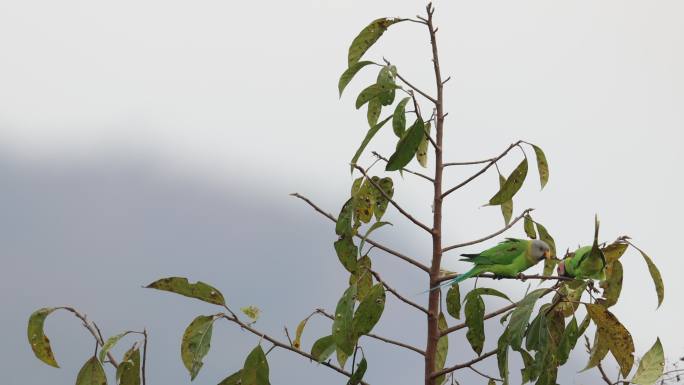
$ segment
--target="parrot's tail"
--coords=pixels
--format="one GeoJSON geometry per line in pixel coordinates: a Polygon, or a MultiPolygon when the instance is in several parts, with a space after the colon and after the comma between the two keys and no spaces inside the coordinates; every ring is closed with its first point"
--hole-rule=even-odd
{"type": "Polygon", "coordinates": [[[479,274],[481,271],[477,267],[473,267],[472,269],[465,273],[461,274],[454,278],[450,280],[444,282],[428,290],[419,294],[424,294],[440,288],[442,287],[451,285],[465,280],[479,274]]]}

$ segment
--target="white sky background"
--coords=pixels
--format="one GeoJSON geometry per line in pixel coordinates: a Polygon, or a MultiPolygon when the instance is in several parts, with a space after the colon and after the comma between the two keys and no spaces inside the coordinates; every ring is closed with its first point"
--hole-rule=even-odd
{"type": "MultiPolygon", "coordinates": [[[[424,10],[422,1],[273,1],[251,2],[199,1],[38,1],[0,2],[0,144],[4,159],[38,168],[57,164],[72,167],[139,159],[191,183],[215,185],[245,197],[254,191],[275,206],[294,205],[285,194],[295,191],[306,193],[331,211],[338,211],[351,183],[347,163],[366,131],[365,113],[353,110],[354,96],[375,76],[369,72],[355,79],[341,102],[337,96],[337,78],[346,65],[346,50],[354,35],[372,19],[383,16],[412,16],[424,10]]],[[[678,276],[683,264],[677,243],[681,237],[682,155],[684,140],[684,3],[677,1],[554,1],[445,1],[436,3],[442,65],[445,75],[453,77],[445,88],[448,113],[445,150],[449,161],[489,158],[520,138],[539,144],[547,153],[551,169],[550,185],[540,194],[535,170],[515,201],[516,209],[535,207],[534,217],[550,229],[560,250],[590,242],[594,212],[602,219],[601,237],[608,242],[625,233],[652,256],[664,275],[667,296],[661,309],[654,313],[656,299],[642,259],[634,252],[625,257],[626,273],[621,303],[614,310],[634,334],[638,354],[643,353],[659,335],[670,358],[684,354],[679,326],[684,320],[680,297],[684,284],[678,276]]],[[[498,188],[495,172],[451,196],[446,208],[447,242],[471,239],[498,230],[502,222],[497,208],[479,208],[498,188]]],[[[407,78],[432,92],[433,84],[427,34],[418,24],[404,23],[394,26],[367,55],[369,59],[389,58],[407,78]]],[[[429,188],[410,177],[396,187],[396,199],[429,221],[429,188]]],[[[395,226],[385,233],[415,234],[415,250],[429,243],[409,223],[394,216],[395,226]]],[[[389,155],[394,146],[388,129],[367,148],[389,155]]],[[[35,265],[9,264],[15,281],[28,271],[43,271],[39,259],[35,265]]],[[[31,370],[52,372],[33,359],[22,345],[19,359],[31,370]]],[[[314,227],[323,223],[304,207],[296,219],[314,227]]],[[[342,281],[330,286],[327,304],[332,307],[343,287],[342,281]]],[[[472,170],[450,168],[447,183],[455,183],[472,170]]],[[[405,275],[422,281],[401,283],[408,291],[422,288],[425,278],[405,275]]],[[[37,291],[27,309],[48,305],[37,291]]],[[[76,285],[82,277],[76,269],[63,278],[76,285]]],[[[502,164],[508,172],[519,160],[518,153],[502,164]]],[[[447,268],[463,269],[454,256],[445,261],[447,268]]],[[[243,274],[231,263],[227,276],[243,274]]],[[[268,219],[244,218],[248,224],[268,219]]],[[[61,299],[77,305],[79,297],[61,299]]],[[[329,248],[319,254],[334,258],[329,248]]],[[[10,326],[23,333],[24,324],[10,326]]],[[[168,363],[181,369],[180,359],[168,363]]],[[[0,253],[3,262],[15,257],[0,253]]]]}

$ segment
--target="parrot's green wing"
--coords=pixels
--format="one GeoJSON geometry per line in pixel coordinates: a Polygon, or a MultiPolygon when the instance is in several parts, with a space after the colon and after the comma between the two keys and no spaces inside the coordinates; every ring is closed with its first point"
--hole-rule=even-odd
{"type": "Polygon", "coordinates": [[[468,255],[470,254],[463,254],[468,258],[462,259],[474,263],[477,265],[507,265],[512,263],[516,258],[525,253],[530,241],[510,238],[507,238],[506,240],[493,247],[478,254],[468,255]]]}

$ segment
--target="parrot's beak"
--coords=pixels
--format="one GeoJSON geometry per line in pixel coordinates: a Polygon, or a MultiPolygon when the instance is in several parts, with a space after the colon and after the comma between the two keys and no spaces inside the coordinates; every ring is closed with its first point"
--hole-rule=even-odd
{"type": "Polygon", "coordinates": [[[544,252],[544,255],[545,259],[549,260],[552,259],[551,254],[549,250],[548,250],[544,252]]]}

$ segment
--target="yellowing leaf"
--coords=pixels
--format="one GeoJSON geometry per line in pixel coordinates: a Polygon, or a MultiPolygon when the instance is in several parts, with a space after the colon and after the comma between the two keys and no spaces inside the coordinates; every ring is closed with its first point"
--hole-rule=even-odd
{"type": "Polygon", "coordinates": [[[203,282],[199,281],[195,283],[189,283],[187,278],[181,277],[170,277],[157,280],[145,287],[170,292],[201,300],[212,304],[221,305],[225,305],[225,301],[223,295],[215,288],[203,282]]]}
{"type": "Polygon", "coordinates": [[[363,55],[382,35],[391,25],[401,21],[401,19],[393,18],[380,18],[373,21],[360,32],[354,39],[349,47],[348,58],[348,66],[350,67],[359,61],[363,55]]]}
{"type": "Polygon", "coordinates": [[[651,258],[642,250],[632,244],[640,253],[644,259],[647,264],[649,272],[651,276],[654,283],[656,292],[658,299],[658,308],[662,304],[664,297],[664,284],[659,270],[653,262],[651,258]]]}
{"type": "Polygon", "coordinates": [[[511,173],[504,184],[500,189],[489,201],[489,205],[499,205],[512,199],[522,186],[528,171],[528,165],[526,157],[511,173]]]}
{"type": "Polygon", "coordinates": [[[241,311],[255,323],[258,319],[260,315],[260,310],[257,306],[249,305],[251,306],[241,308],[241,311]]]}
{"type": "Polygon", "coordinates": [[[524,220],[524,230],[527,236],[532,239],[536,239],[537,235],[534,226],[534,222],[530,216],[529,215],[525,215],[524,220]]]}
{"type": "Polygon", "coordinates": [[[95,356],[94,356],[88,360],[80,370],[77,376],[76,385],[106,385],[107,383],[106,376],[103,368],[101,364],[95,356]]]}
{"type": "Polygon", "coordinates": [[[628,243],[619,242],[615,242],[608,245],[602,249],[606,260],[606,263],[609,264],[614,261],[618,260],[625,252],[628,247],[628,243]]]}
{"type": "Polygon", "coordinates": [[[119,385],[140,385],[141,381],[141,357],[139,348],[135,345],[125,353],[122,361],[116,371],[117,380],[119,385]]]}
{"type": "Polygon", "coordinates": [[[428,156],[429,137],[431,129],[431,125],[430,122],[425,122],[425,134],[420,143],[417,150],[416,154],[416,158],[421,166],[424,168],[427,168],[428,156]]]}
{"type": "Polygon", "coordinates": [[[618,259],[607,265],[605,270],[606,278],[605,280],[598,283],[603,290],[602,298],[597,301],[607,308],[616,304],[620,295],[623,281],[623,268],[621,263],[618,259]]]}
{"type": "Polygon", "coordinates": [[[539,172],[541,188],[543,189],[547,183],[549,178],[549,172],[548,163],[545,155],[541,148],[535,145],[532,145],[536,156],[538,170],[539,172]]]}
{"type": "MultiPolygon", "coordinates": [[[[445,365],[448,352],[449,343],[448,342],[448,336],[444,336],[440,337],[437,343],[435,358],[435,372],[443,369],[445,365]]],[[[448,327],[444,314],[440,312],[438,320],[438,328],[441,332],[447,329],[448,327]]],[[[447,375],[442,375],[435,380],[435,384],[441,385],[444,381],[447,375]]]]}
{"type": "Polygon", "coordinates": [[[182,338],[181,345],[181,356],[183,364],[189,372],[192,380],[196,377],[203,365],[202,359],[206,356],[210,348],[214,317],[212,316],[197,316],[186,329],[182,338]]]}
{"type": "Polygon", "coordinates": [[[292,345],[294,348],[299,349],[301,346],[301,339],[304,329],[309,318],[308,316],[307,318],[303,319],[298,325],[296,329],[295,335],[295,339],[293,340],[292,345]]]}
{"type": "Polygon", "coordinates": [[[658,338],[654,344],[645,355],[641,359],[636,373],[630,382],[641,385],[653,385],[660,377],[663,373],[665,364],[664,354],[662,344],[658,338]]]}
{"type": "Polygon", "coordinates": [[[634,360],[634,346],[631,334],[617,319],[614,315],[601,305],[587,304],[586,307],[589,315],[597,326],[597,331],[608,346],[610,351],[620,366],[622,376],[626,377],[631,370],[634,360]]]}
{"type": "Polygon", "coordinates": [[[29,343],[36,357],[48,365],[55,367],[59,367],[55,359],[50,343],[49,338],[44,333],[44,323],[47,316],[53,312],[57,308],[41,308],[30,315],[28,322],[27,334],[29,343]]]}
{"type": "Polygon", "coordinates": [[[605,336],[604,336],[598,331],[597,331],[594,338],[594,342],[590,354],[589,361],[583,371],[590,369],[597,366],[605,357],[609,351],[608,343],[605,336]]]}
{"type": "MultiPolygon", "coordinates": [[[[544,226],[537,222],[535,222],[539,235],[539,239],[547,243],[549,246],[551,250],[551,255],[556,258],[556,248],[555,241],[544,226]]],[[[546,263],[545,265],[545,270],[546,268],[546,263]]]]}

